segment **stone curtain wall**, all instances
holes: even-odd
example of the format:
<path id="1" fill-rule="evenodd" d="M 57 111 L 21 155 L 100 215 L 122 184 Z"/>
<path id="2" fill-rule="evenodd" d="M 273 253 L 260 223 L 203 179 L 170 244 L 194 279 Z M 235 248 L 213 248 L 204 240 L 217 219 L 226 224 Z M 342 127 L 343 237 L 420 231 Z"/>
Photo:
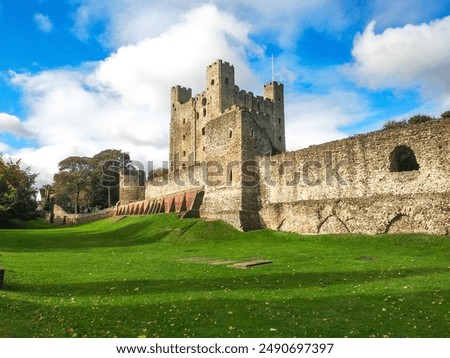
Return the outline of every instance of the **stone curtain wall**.
<path id="1" fill-rule="evenodd" d="M 191 191 L 197 191 L 204 190 L 204 170 L 203 165 L 198 165 L 178 169 L 178 170 L 169 172 L 163 176 L 157 177 L 153 179 L 149 179 L 146 183 L 145 190 L 145 200 L 149 201 L 160 198 L 164 196 L 171 195 L 182 192 Z"/>
<path id="2" fill-rule="evenodd" d="M 47 214 L 46 220 L 57 225 L 85 223 L 103 219 L 109 217 L 115 216 L 115 208 L 109 208 L 91 213 L 72 214 L 68 214 L 64 209 L 57 205 L 53 205 L 53 213 Z"/>
<path id="3" fill-rule="evenodd" d="M 375 132 L 275 156 L 262 158 L 260 169 L 262 210 L 261 215 L 268 228 L 304 233 L 341 232 L 380 233 L 397 231 L 408 232 L 427 232 L 448 235 L 450 222 L 450 142 L 450 120 L 441 120 L 395 129 Z M 391 172 L 394 149 L 400 146 L 405 146 L 412 149 L 420 170 L 398 172 Z"/>
<path id="4" fill-rule="evenodd" d="M 241 90 L 235 83 L 233 66 L 220 60 L 206 68 L 206 90 L 192 98 L 192 89 L 176 86 L 171 89 L 171 106 L 169 174 L 148 180 L 145 185 L 140 185 L 138 178 L 122 176 L 119 214 L 124 215 L 184 211 L 183 201 L 187 200 L 187 193 L 203 193 L 196 200 L 201 217 L 208 219 L 221 219 L 242 230 L 248 230 L 266 227 L 301 233 L 342 233 L 425 232 L 443 234 L 449 234 L 450 210 L 449 204 L 450 186 L 450 120 L 442 120 L 365 134 L 292 152 L 285 152 L 284 85 L 273 82 L 265 85 L 263 97 Z"/>

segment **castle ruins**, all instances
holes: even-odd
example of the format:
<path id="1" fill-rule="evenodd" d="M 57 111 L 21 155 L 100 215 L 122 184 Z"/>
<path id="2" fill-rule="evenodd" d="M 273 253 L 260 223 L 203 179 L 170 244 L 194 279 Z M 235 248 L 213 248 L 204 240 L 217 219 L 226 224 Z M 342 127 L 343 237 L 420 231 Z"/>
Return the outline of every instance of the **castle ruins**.
<path id="1" fill-rule="evenodd" d="M 329 233 L 428 233 L 446 235 L 450 234 L 450 120 L 438 120 L 360 135 L 291 152 L 286 151 L 285 142 L 284 89 L 281 83 L 273 82 L 264 85 L 263 97 L 240 89 L 235 83 L 234 66 L 220 60 L 206 67 L 206 91 L 192 97 L 191 89 L 176 86 L 171 89 L 170 154 L 168 171 L 144 179 L 140 171 L 127 171 L 122 173 L 120 183 L 120 199 L 115 215 L 150 214 L 178 211 L 182 217 L 200 217 L 213 220 L 222 220 L 241 230 L 268 228 L 306 234 Z"/>

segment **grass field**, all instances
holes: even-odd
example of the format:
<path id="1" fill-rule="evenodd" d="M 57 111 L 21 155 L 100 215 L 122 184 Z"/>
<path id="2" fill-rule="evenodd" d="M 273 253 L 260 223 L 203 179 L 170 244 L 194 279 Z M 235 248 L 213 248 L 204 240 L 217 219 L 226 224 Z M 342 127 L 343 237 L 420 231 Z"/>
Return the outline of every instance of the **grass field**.
<path id="1" fill-rule="evenodd" d="M 379 236 L 343 235 L 303 236 L 266 230 L 242 233 L 220 222 L 206 222 L 196 219 L 180 220 L 171 215 L 128 217 L 119 221 L 113 218 L 75 227 L 53 228 L 40 227 L 0 231 L 0 267 L 5 267 L 5 290 L 0 292 L 0 337 L 306 337 L 449 337 L 450 257 L 450 238 L 422 235 L 385 235 Z M 247 261 L 257 258 L 271 260 L 272 264 L 246 269 L 238 269 L 219 261 Z"/>

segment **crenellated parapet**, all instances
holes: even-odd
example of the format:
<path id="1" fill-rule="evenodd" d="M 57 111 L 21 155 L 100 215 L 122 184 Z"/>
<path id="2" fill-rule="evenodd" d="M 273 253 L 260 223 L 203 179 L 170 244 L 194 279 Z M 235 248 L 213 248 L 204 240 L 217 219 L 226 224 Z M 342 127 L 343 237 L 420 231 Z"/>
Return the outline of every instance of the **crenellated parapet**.
<path id="1" fill-rule="evenodd" d="M 170 129 L 170 170 L 176 170 L 185 166 L 195 165 L 217 157 L 216 153 L 223 149 L 219 146 L 214 145 L 214 138 L 209 138 L 208 128 L 215 128 L 208 123 L 212 121 L 216 122 L 231 110 L 245 110 L 251 113 L 254 128 L 242 133 L 244 141 L 249 140 L 257 132 L 261 135 L 268 138 L 271 144 L 270 152 L 285 152 L 284 89 L 282 83 L 272 82 L 265 85 L 263 95 L 257 95 L 240 89 L 235 83 L 234 66 L 227 62 L 219 60 L 206 67 L 206 90 L 192 97 L 192 89 L 179 86 L 172 87 L 171 97 L 172 105 Z M 235 153 L 231 156 L 239 157 L 244 150 L 242 146 L 235 147 Z M 240 129 L 233 128 L 230 122 L 228 134 Z M 252 152 L 262 154 L 256 146 Z"/>

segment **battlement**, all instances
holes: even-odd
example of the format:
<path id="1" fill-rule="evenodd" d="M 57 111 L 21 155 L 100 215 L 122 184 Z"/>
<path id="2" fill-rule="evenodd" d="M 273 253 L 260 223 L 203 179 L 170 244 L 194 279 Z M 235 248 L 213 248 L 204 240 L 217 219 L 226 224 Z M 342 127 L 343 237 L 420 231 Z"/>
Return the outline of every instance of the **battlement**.
<path id="1" fill-rule="evenodd" d="M 227 62 L 219 60 L 206 67 L 206 89 L 193 98 L 191 88 L 176 86 L 171 89 L 172 103 L 170 129 L 170 170 L 157 178 L 153 172 L 144 187 L 145 174 L 138 170 L 123 171 L 120 176 L 121 215 L 188 211 L 195 193 L 199 193 L 195 214 L 207 219 L 221 219 L 243 230 L 265 228 L 302 233 L 358 233 L 423 232 L 449 235 L 450 169 L 450 120 L 433 121 L 390 130 L 385 130 L 327 143 L 292 152 L 285 152 L 284 84 L 273 81 L 264 85 L 262 96 L 241 89 L 235 84 L 234 67 Z M 142 202 L 128 205 L 123 204 L 136 201 Z"/>
<path id="2" fill-rule="evenodd" d="M 208 64 L 207 68 L 211 68 L 217 66 L 222 66 L 232 68 L 234 69 L 234 66 L 228 62 L 220 59 L 209 65 Z"/>
<path id="3" fill-rule="evenodd" d="M 272 82 L 265 85 L 263 95 L 255 95 L 239 88 L 235 83 L 234 66 L 225 61 L 218 60 L 206 68 L 206 90 L 192 97 L 192 89 L 179 86 L 172 87 L 171 93 L 172 101 L 170 136 L 170 152 L 171 170 L 176 170 L 183 166 L 191 166 L 205 161 L 208 155 L 213 157 L 217 149 L 215 141 L 208 138 L 211 134 L 206 129 L 208 123 L 234 111 L 246 110 L 251 113 L 254 126 L 258 127 L 243 133 L 244 137 L 261 130 L 265 131 L 265 135 L 272 144 L 273 151 L 282 153 L 285 149 L 284 114 L 284 90 L 283 85 L 276 82 Z M 236 157 L 239 157 L 243 147 L 236 147 Z"/>
<path id="4" fill-rule="evenodd" d="M 183 104 L 187 102 L 188 100 L 192 98 L 192 89 L 190 88 L 182 87 L 178 85 L 171 88 L 171 99 L 172 105 L 176 105 L 178 103 Z"/>

